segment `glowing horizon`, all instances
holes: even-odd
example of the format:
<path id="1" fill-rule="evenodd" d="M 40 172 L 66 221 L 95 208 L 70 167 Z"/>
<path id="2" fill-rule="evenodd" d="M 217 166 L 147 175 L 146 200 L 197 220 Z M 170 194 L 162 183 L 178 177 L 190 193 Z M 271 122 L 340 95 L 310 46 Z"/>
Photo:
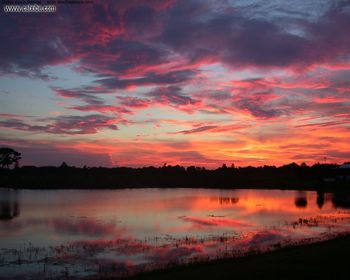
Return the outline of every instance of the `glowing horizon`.
<path id="1" fill-rule="evenodd" d="M 58 165 L 63 161 L 75 166 L 160 166 L 164 164 L 215 168 L 223 164 L 239 166 L 281 165 L 293 162 L 311 164 L 322 162 L 341 164 L 350 160 L 350 40 L 346 32 L 350 27 L 350 1 L 323 0 L 286 2 L 282 0 L 216 1 L 193 0 L 107 1 L 94 0 L 94 5 L 58 5 L 57 12 L 48 14 L 8 13 L 1 11 L 0 52 L 0 146 L 8 146 L 22 153 L 21 165 Z"/>

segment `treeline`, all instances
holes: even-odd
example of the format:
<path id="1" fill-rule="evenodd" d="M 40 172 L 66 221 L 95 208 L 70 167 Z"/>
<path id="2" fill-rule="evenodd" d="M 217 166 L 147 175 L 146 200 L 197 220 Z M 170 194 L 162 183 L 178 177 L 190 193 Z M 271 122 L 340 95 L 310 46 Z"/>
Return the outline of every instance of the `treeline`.
<path id="1" fill-rule="evenodd" d="M 350 182 L 346 182 L 333 180 L 339 172 L 350 175 L 350 170 L 340 170 L 337 165 L 329 164 L 317 164 L 312 166 L 292 164 L 279 167 L 272 166 L 252 167 L 228 167 L 224 165 L 216 170 L 209 170 L 202 167 L 191 166 L 186 168 L 181 166 L 148 167 L 138 168 L 117 167 L 113 168 L 95 167 L 86 167 L 82 168 L 72 167 L 63 164 L 59 167 L 43 167 L 25 166 L 20 168 L 8 169 L 4 168 L 0 169 L 0 187 L 11 188 L 92 188 L 115 188 L 168 187 L 188 187 L 195 188 L 199 187 L 212 188 L 259 188 L 298 189 L 340 188 L 348 186 Z M 327 181 L 327 177 L 332 179 Z"/>

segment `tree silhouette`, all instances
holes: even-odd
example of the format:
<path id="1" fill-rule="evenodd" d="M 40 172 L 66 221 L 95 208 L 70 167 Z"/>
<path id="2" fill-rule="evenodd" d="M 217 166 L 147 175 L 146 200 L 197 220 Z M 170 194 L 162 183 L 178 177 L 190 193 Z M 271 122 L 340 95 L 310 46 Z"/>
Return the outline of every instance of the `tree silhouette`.
<path id="1" fill-rule="evenodd" d="M 169 165 L 156 167 L 152 166 L 136 168 L 126 167 L 115 167 L 111 168 L 97 167 L 90 167 L 82 168 L 71 166 L 63 162 L 59 167 L 49 166 L 40 167 L 30 166 L 25 166 L 16 169 L 0 168 L 0 187 L 27 188 L 119 188 L 130 187 L 134 188 L 149 187 L 182 187 L 201 188 L 205 187 L 216 188 L 249 188 L 292 189 L 299 190 L 308 189 L 313 185 L 312 189 L 325 192 L 331 190 L 348 190 L 349 182 L 344 180 L 350 175 L 350 169 L 344 168 L 336 168 L 340 165 L 330 164 L 318 164 L 303 167 L 295 164 L 281 166 L 239 167 L 231 168 L 223 166 L 216 169 L 207 169 L 203 167 L 191 166 L 187 167 Z M 308 202 L 306 195 L 301 193 L 296 195 L 295 201 L 296 207 L 307 207 Z M 320 208 L 323 200 L 320 194 L 318 204 Z M 333 182 L 327 182 L 323 178 L 334 178 Z M 1 162 L 0 166 L 9 166 Z M 337 180 L 340 176 L 345 179 Z"/>
<path id="2" fill-rule="evenodd" d="M 14 164 L 18 165 L 18 162 L 21 158 L 21 153 L 18 152 L 10 148 L 0 148 L 0 167 L 7 168 L 11 165 Z"/>
<path id="3" fill-rule="evenodd" d="M 64 160 L 60 166 L 60 168 L 68 168 L 68 165 Z"/>

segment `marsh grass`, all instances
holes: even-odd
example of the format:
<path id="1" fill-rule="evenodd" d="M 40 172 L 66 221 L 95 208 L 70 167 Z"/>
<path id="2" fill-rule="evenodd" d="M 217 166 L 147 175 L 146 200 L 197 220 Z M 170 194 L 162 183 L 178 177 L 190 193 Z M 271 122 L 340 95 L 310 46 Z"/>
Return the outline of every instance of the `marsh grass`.
<path id="1" fill-rule="evenodd" d="M 328 215 L 312 217 L 307 219 L 303 218 L 290 222 L 285 222 L 282 227 L 270 227 L 258 232 L 249 232 L 245 234 L 239 234 L 235 232 L 228 232 L 218 235 L 174 237 L 170 235 L 158 236 L 142 239 L 126 239 L 83 241 L 73 242 L 56 246 L 45 247 L 41 246 L 35 246 L 29 242 L 23 244 L 16 249 L 0 248 L 0 266 L 22 267 L 26 265 L 36 266 L 36 275 L 42 279 L 60 279 L 83 278 L 100 279 L 117 277 L 122 278 L 156 270 L 172 269 L 189 266 L 196 264 L 206 264 L 218 262 L 223 259 L 234 259 L 256 255 L 286 248 L 324 241 L 348 234 L 341 226 L 348 223 L 350 219 L 347 212 L 338 211 L 337 216 Z M 301 238 L 294 238 L 286 236 L 282 238 L 272 239 L 281 229 L 301 230 L 305 228 L 314 228 L 322 226 L 322 232 L 311 237 Z M 132 260 L 135 255 L 141 256 L 146 260 L 141 263 L 117 260 L 122 255 Z"/>

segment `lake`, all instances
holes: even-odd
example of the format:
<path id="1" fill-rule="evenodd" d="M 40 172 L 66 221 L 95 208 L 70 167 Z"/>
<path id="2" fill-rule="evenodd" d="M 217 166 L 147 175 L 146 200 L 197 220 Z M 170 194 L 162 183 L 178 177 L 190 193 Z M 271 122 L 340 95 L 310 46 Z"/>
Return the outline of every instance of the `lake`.
<path id="1" fill-rule="evenodd" d="M 184 189 L 168 189 L 80 190 L 0 190 L 0 279 L 39 279 L 72 276 L 76 277 L 108 275 L 124 276 L 138 272 L 174 264 L 207 260 L 218 258 L 243 255 L 249 252 L 276 249 L 287 245 L 300 244 L 327 239 L 350 230 L 350 197 L 341 195 L 308 191 L 248 190 Z"/>

